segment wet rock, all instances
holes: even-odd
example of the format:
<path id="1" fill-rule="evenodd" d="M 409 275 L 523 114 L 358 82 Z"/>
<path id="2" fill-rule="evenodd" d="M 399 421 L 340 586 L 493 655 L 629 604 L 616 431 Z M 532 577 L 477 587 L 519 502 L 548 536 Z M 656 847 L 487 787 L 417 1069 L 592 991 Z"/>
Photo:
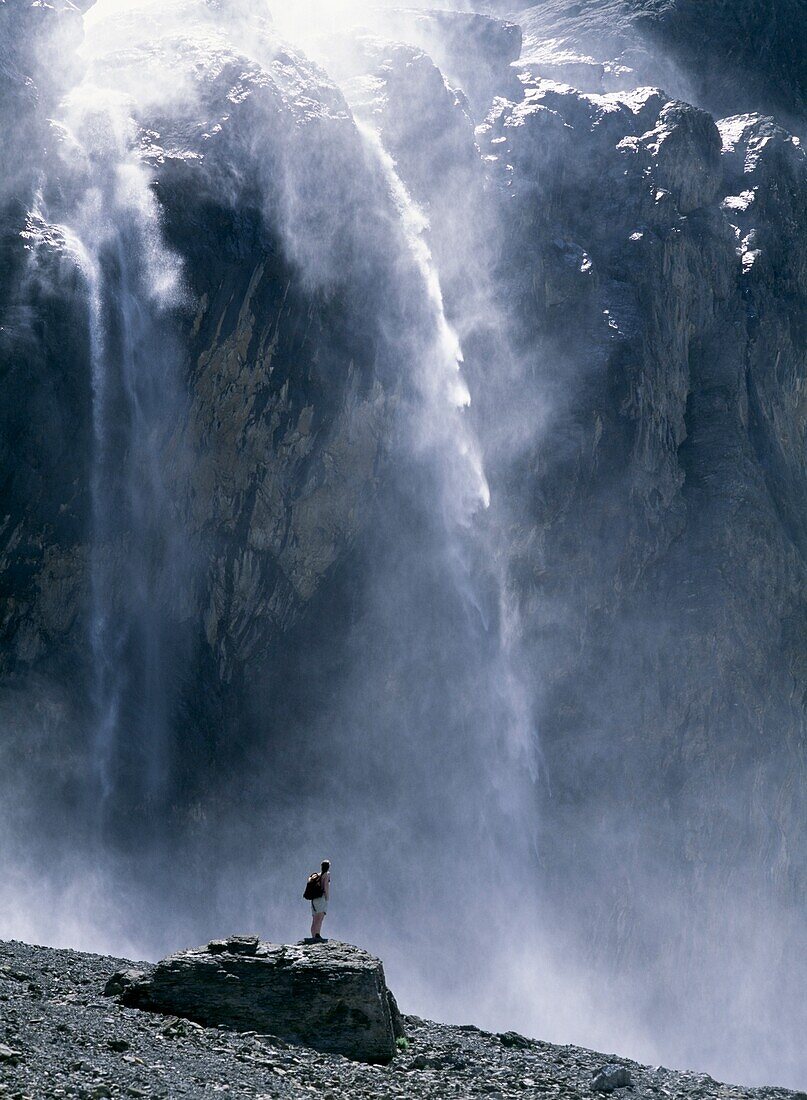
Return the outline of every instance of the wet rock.
<path id="1" fill-rule="evenodd" d="M 547 808 L 547 830 L 559 838 L 547 860 L 552 885 L 587 893 L 581 937 L 624 912 L 605 955 L 643 943 L 643 865 L 671 867 L 687 901 L 680 928 L 687 949 L 706 940 L 697 903 L 704 879 L 735 880 L 739 864 L 758 884 L 760 905 L 782 899 L 797 912 L 805 878 L 803 823 L 804 552 L 807 545 L 804 394 L 805 196 L 803 151 L 782 126 L 756 113 L 721 120 L 722 158 L 710 118 L 669 95 L 686 93 L 624 39 L 617 52 L 621 74 L 666 86 L 609 94 L 607 63 L 580 41 L 551 67 L 523 63 L 508 73 L 511 31 L 448 14 L 416 26 L 453 25 L 483 42 L 479 78 L 436 63 L 443 31 L 427 46 L 375 47 L 360 107 L 379 112 L 406 181 L 432 202 L 440 191 L 463 215 L 445 238 L 449 246 L 472 231 L 451 166 L 476 154 L 460 84 L 481 101 L 494 89 L 503 93 L 477 133 L 491 194 L 498 197 L 496 301 L 521 370 L 501 383 L 484 365 L 472 397 L 481 422 L 515 422 L 521 407 L 563 390 L 563 415 L 521 439 L 518 467 L 492 469 L 492 482 L 514 518 L 513 596 L 532 639 L 531 676 L 553 686 L 542 698 L 543 751 L 564 795 Z M 347 583 L 383 477 L 391 391 L 411 374 L 400 336 L 418 330 L 409 299 L 396 297 L 399 258 L 374 214 L 373 183 L 348 103 L 321 71 L 294 52 L 257 61 L 228 46 L 212 51 L 185 43 L 178 63 L 193 92 L 187 117 L 139 119 L 143 156 L 173 249 L 182 257 L 195 314 L 177 326 L 188 355 L 189 410 L 166 452 L 167 466 L 183 441 L 195 459 L 177 506 L 204 565 L 181 610 L 198 638 L 198 666 L 181 670 L 193 719 L 177 734 L 183 789 L 207 792 L 221 770 L 258 742 L 237 711 L 261 712 L 260 743 L 285 744 L 288 716 L 245 696 L 267 667 L 300 665 L 293 632 L 314 636 L 337 577 L 350 601 L 362 590 Z M 12 300 L 0 328 L 6 387 L 0 463 L 8 472 L 0 563 L 5 591 L 0 659 L 4 673 L 41 668 L 72 683 L 86 645 L 88 457 L 91 451 L 84 300 L 62 236 L 27 207 L 12 251 L 37 259 L 25 268 L 25 300 Z M 21 97 L 11 148 L 36 146 L 43 128 L 27 129 L 37 77 L 18 42 L 13 51 Z M 342 236 L 314 293 L 299 272 L 339 225 L 368 225 L 367 237 Z M 581 836 L 568 822 L 603 817 L 587 866 L 569 882 Z M 51 737 L 23 749 L 29 759 L 84 760 Z M 284 216 L 283 165 L 303 223 L 284 239 Z M 713 859 L 737 851 L 737 822 L 703 807 L 734 805 L 749 839 L 741 856 Z M 591 2 L 580 8 L 589 30 L 623 5 Z M 135 43 L 117 65 L 137 80 L 145 55 Z M 609 850 L 608 836 L 644 835 L 636 851 Z M 571 5 L 548 1 L 531 16 L 570 18 Z M 432 204 L 430 239 L 438 242 L 446 211 Z M 358 256 L 370 275 L 360 285 L 348 277 Z M 373 238 L 392 254 L 389 265 L 375 263 Z M 627 869 L 628 888 L 609 871 L 616 860 Z M 26 18 L 50 19 L 48 5 L 35 4 Z M 355 193 L 349 202 L 337 186 L 344 177 Z M 375 285 L 393 302 L 385 314 Z M 619 783 L 621 807 L 606 793 Z"/>
<path id="2" fill-rule="evenodd" d="M 378 128 L 386 147 L 394 157 L 400 173 L 417 202 L 433 204 L 445 199 L 446 184 L 461 171 L 472 179 L 477 175 L 481 186 L 483 178 L 474 139 L 474 126 L 466 96 L 448 85 L 443 73 L 430 56 L 416 47 L 363 35 L 335 42 L 333 67 L 340 75 L 347 99 L 356 116 Z"/>
<path id="3" fill-rule="evenodd" d="M 745 114 L 715 121 L 654 87 L 596 96 L 528 75 L 520 102 L 498 102 L 476 134 L 499 193 L 513 244 L 530 276 L 514 275 L 511 292 L 522 300 L 523 344 L 580 371 L 571 422 L 534 447 L 534 468 L 545 467 L 513 509 L 517 515 L 542 501 L 522 530 L 541 550 L 524 558 L 542 573 L 523 587 L 522 612 L 530 623 L 542 621 L 542 599 L 552 593 L 564 615 L 545 619 L 540 637 L 555 650 L 545 665 L 557 688 L 544 716 L 544 748 L 574 805 L 598 805 L 616 829 L 637 825 L 701 898 L 710 852 L 731 850 L 731 829 L 702 808 L 732 794 L 719 777 L 726 752 L 740 773 L 764 787 L 763 804 L 777 806 L 777 825 L 748 828 L 754 846 L 739 858 L 764 899 L 772 849 L 781 897 L 795 898 L 785 876 L 805 881 L 804 850 L 776 838 L 802 836 L 803 798 L 791 785 L 803 766 L 801 701 L 793 708 L 784 668 L 804 669 L 803 555 L 806 544 L 803 384 L 807 364 L 803 328 L 795 332 L 783 303 L 792 301 L 802 316 L 807 293 L 807 236 L 793 227 L 807 225 L 805 158 L 798 141 L 773 119 Z M 581 941 L 623 906 L 648 931 L 654 918 L 635 883 L 617 886 L 593 859 L 585 876 L 573 878 L 592 905 L 580 919 Z M 601 791 L 603 770 L 616 782 L 657 792 L 647 812 L 635 797 L 622 811 Z M 655 734 L 630 750 L 617 773 L 610 755 L 624 728 L 647 728 L 652 720 Z M 597 765 L 570 774 L 567 736 L 573 727 L 589 745 Z M 553 877 L 561 891 L 568 887 L 571 851 L 555 848 Z M 694 950 L 704 941 L 691 907 L 681 904 L 679 919 Z M 664 973 L 677 995 L 686 996 L 679 969 L 671 958 Z M 788 748 L 769 738 L 787 713 Z M 592 533 L 589 521 L 601 505 L 610 518 Z M 630 935 L 613 938 L 630 955 L 636 941 L 634 924 Z M 677 787 L 670 770 L 672 744 L 681 761 Z M 559 658 L 557 628 L 568 632 L 567 656 Z M 650 866 L 646 849 L 630 856 L 635 869 Z M 567 818 L 562 810 L 548 832 L 562 836 Z M 574 458 L 555 464 L 572 433 Z M 589 676 L 606 654 L 607 677 Z M 686 820 L 686 850 L 673 838 Z M 785 1035 L 791 1023 L 784 1010 L 776 1031 Z M 503 387 L 495 404 L 500 412 L 509 398 Z M 802 978 L 783 974 L 796 994 Z M 709 650 L 707 622 L 720 642 Z M 605 866 L 619 854 L 608 843 Z M 728 886 L 731 871 L 714 872 Z M 591 947 L 605 969 L 612 962 Z M 670 634 L 658 622 L 661 605 Z M 766 515 L 764 537 L 755 525 Z"/>
<path id="4" fill-rule="evenodd" d="M 225 951 L 220 950 L 220 941 L 213 941 L 214 949 L 208 947 L 179 952 L 159 962 L 137 982 L 127 984 L 120 994 L 121 1002 L 128 1006 L 185 1017 L 207 1026 L 228 1026 L 240 1031 L 258 1031 L 358 1060 L 383 1063 L 391 1060 L 395 1053 L 396 1024 L 381 962 L 358 947 L 331 941 L 326 946 L 280 945 L 259 942 L 253 937 L 229 937 Z"/>
<path id="5" fill-rule="evenodd" d="M 563 0 L 544 0 L 539 4 L 523 4 L 513 17 L 524 29 L 524 57 L 537 63 L 562 65 L 575 58 L 586 59 L 589 70 L 576 69 L 577 80 L 592 74 L 592 66 L 599 64 L 606 70 L 606 79 L 620 79 L 628 71 L 633 85 L 656 83 L 722 114 L 753 109 L 782 112 L 791 118 L 803 117 L 807 100 L 807 66 L 803 51 L 795 48 L 803 27 L 803 9 L 799 0 L 786 0 L 778 5 L 717 0 L 707 5 L 676 0 L 661 4 L 648 0 L 590 0 L 584 5 L 570 4 Z M 587 86 L 584 90 L 599 91 L 598 86 Z"/>

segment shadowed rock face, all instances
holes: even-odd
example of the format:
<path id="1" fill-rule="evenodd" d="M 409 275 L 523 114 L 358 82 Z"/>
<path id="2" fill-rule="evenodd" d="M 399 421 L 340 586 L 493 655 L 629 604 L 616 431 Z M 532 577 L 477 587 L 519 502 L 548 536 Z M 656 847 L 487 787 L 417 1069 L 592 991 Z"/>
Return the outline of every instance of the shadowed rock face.
<path id="1" fill-rule="evenodd" d="M 189 113 L 140 120 L 143 159 L 161 206 L 164 239 L 182 260 L 183 301 L 154 327 L 154 355 L 161 354 L 187 398 L 165 397 L 161 463 L 173 513 L 182 529 L 184 567 L 163 607 L 173 641 L 164 658 L 181 669 L 171 705 L 175 720 L 189 710 L 201 736 L 182 769 L 192 776 L 212 725 L 241 689 L 246 671 L 289 630 L 360 531 L 372 502 L 392 386 L 407 355 L 394 332 L 401 240 L 386 240 L 376 204 L 385 202 L 344 101 L 334 86 L 304 59 L 277 50 L 268 37 L 266 69 L 232 49 L 208 55 L 180 45 L 176 76 L 191 83 Z M 81 679 L 88 684 L 90 577 L 92 425 L 88 291 L 62 225 L 93 181 L 72 163 L 61 129 L 50 127 L 50 156 L 62 166 L 47 195 L 47 215 L 28 209 L 24 231 L 9 238 L 17 260 L 7 283 L 2 339 L 9 380 L 22 400 L 5 404 L 8 483 L 4 566 L 9 583 L 3 618 L 2 667 L 11 675 L 50 664 L 54 633 L 67 643 Z M 132 535 L 123 519 L 101 551 L 109 565 L 116 617 L 126 616 L 126 567 Z M 159 51 L 135 44 L 125 60 L 101 58 L 94 76 L 102 83 L 112 65 L 123 90 L 140 80 L 143 70 L 161 63 Z M 122 799 L 142 762 L 128 754 L 113 781 Z M 124 716 L 141 706 L 137 676 L 121 700 Z M 351 189 L 357 172 L 366 176 L 364 200 Z M 78 702 L 77 717 L 85 724 L 94 719 Z"/>
<path id="2" fill-rule="evenodd" d="M 395 1038 L 403 1033 L 394 1000 L 386 986 L 382 962 L 356 946 L 332 941 L 325 945 L 293 946 L 258 942 L 257 937 L 232 937 L 228 940 L 213 941 L 205 948 L 180 952 L 161 961 L 148 971 L 122 970 L 110 978 L 105 992 L 119 996 L 123 1005 L 184 1017 L 206 1026 L 228 1026 L 237 1030 L 263 1033 L 364 1062 L 387 1063 L 396 1053 Z"/>
<path id="3" fill-rule="evenodd" d="M 594 937 L 615 920 L 625 921 L 630 952 L 644 953 L 673 1001 L 702 980 L 694 961 L 682 982 L 666 930 L 689 922 L 689 905 L 715 934 L 722 926 L 743 937 L 772 890 L 784 901 L 776 919 L 777 958 L 796 960 L 801 939 L 794 886 L 806 872 L 799 824 L 804 816 L 803 638 L 805 625 L 803 502 L 805 416 L 798 389 L 806 367 L 803 323 L 806 287 L 804 236 L 782 230 L 805 220 L 805 159 L 794 138 L 760 115 L 719 121 L 653 90 L 588 97 L 550 82 L 528 82 L 523 102 L 498 105 L 478 134 L 500 174 L 519 269 L 532 271 L 532 281 L 513 284 L 523 303 L 518 316 L 533 319 L 523 335 L 536 371 L 562 401 L 544 439 L 519 468 L 535 472 L 512 507 L 514 515 L 529 515 L 518 574 L 545 686 L 542 734 L 551 791 L 543 850 L 570 907 L 582 897 L 571 863 L 582 869 Z M 702 884 L 720 879 L 738 902 L 728 919 L 718 904 L 699 910 Z M 570 372 L 575 397 L 566 405 Z"/>

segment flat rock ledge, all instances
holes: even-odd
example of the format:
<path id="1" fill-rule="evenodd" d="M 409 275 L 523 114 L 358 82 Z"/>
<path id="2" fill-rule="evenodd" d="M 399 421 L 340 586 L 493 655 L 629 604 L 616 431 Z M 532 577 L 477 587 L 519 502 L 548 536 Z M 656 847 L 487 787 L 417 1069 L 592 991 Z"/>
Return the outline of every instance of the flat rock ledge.
<path id="1" fill-rule="evenodd" d="M 387 987 L 381 961 L 359 947 L 335 941 L 318 944 L 281 945 L 260 941 L 257 936 L 234 936 L 170 955 L 150 968 L 117 970 L 106 984 L 105 993 L 129 1007 L 186 1018 L 200 1024 L 270 1035 L 330 1054 L 340 1054 L 360 1062 L 389 1063 L 396 1053 L 396 1039 L 404 1034 L 394 997 Z"/>

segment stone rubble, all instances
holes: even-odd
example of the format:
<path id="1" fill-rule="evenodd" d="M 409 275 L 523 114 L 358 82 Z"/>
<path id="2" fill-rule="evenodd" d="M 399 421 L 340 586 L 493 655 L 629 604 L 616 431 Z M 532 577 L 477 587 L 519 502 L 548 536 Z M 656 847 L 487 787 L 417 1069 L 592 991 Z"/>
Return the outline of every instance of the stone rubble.
<path id="1" fill-rule="evenodd" d="M 718 1083 L 706 1074 L 654 1068 L 572 1046 L 560 1046 L 508 1032 L 493 1034 L 470 1024 L 457 1026 L 434 1023 L 412 1015 L 403 1018 L 407 1038 L 398 1040 L 399 1053 L 388 1066 L 370 1065 L 285 1042 L 275 1036 L 206 1027 L 182 1018 L 125 1007 L 103 996 L 104 987 L 114 970 L 149 967 L 109 957 L 11 942 L 0 942 L 0 1096 L 5 1100 L 107 1100 L 131 1098 L 175 1100 L 180 1097 L 224 1097 L 233 1100 L 318 1097 L 322 1100 L 477 1097 L 492 1100 L 526 1097 L 577 1100 L 600 1095 L 591 1088 L 595 1074 L 603 1068 L 629 1075 L 632 1085 L 613 1094 L 631 1100 L 807 1100 L 807 1095 L 778 1088 L 746 1088 Z"/>

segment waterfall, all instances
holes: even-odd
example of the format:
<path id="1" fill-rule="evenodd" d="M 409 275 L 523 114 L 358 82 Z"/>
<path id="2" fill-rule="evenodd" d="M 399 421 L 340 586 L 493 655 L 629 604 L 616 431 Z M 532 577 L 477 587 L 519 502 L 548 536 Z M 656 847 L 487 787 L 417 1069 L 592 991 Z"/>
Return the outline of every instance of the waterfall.
<path id="1" fill-rule="evenodd" d="M 77 88 L 67 100 L 64 122 L 69 162 L 82 172 L 85 184 L 65 227 L 75 241 L 87 287 L 92 389 L 93 452 L 91 469 L 90 604 L 89 638 L 91 661 L 94 761 L 103 797 L 113 795 L 123 778 L 141 796 L 154 796 L 164 775 L 169 733 L 168 649 L 171 641 L 170 610 L 185 551 L 164 469 L 165 451 L 178 398 L 178 354 L 163 330 L 165 314 L 177 303 L 181 285 L 178 260 L 162 245 L 159 209 L 133 145 L 135 130 L 126 99 L 89 83 Z"/>
<path id="2" fill-rule="evenodd" d="M 515 922 L 513 895 L 531 841 L 530 694 L 517 664 L 518 634 L 510 619 L 499 500 L 489 484 L 458 331 L 446 301 L 427 219 L 375 128 L 356 119 L 331 80 L 265 31 L 234 48 L 214 6 L 186 1 L 177 12 L 151 6 L 147 18 L 106 22 L 89 36 L 100 59 L 64 105 L 62 156 L 71 185 L 63 213 L 86 284 L 93 437 L 90 496 L 88 650 L 91 667 L 92 739 L 87 748 L 106 807 L 101 817 L 131 818 L 126 839 L 140 846 L 135 877 L 147 901 L 175 888 L 181 900 L 160 902 L 140 930 L 145 946 L 161 942 L 170 918 L 206 932 L 213 913 L 249 917 L 251 897 L 290 910 L 287 880 L 307 849 L 325 841 L 364 901 L 347 919 L 356 939 L 387 935 L 386 892 L 397 889 L 419 945 L 422 970 L 457 967 L 443 933 L 430 937 L 427 913 L 450 910 L 472 864 L 488 886 L 458 921 L 462 953 Z M 187 261 L 186 277 L 199 304 L 194 325 L 176 309 L 184 292 L 179 263 L 163 239 L 162 216 L 137 146 L 140 140 L 164 159 L 165 221 Z M 231 836 L 235 852 L 214 883 L 189 873 L 166 877 L 161 861 L 225 854 Z M 243 883 L 257 841 L 271 863 L 256 885 Z M 195 475 L 183 485 L 183 446 L 198 448 Z M 219 677 L 224 648 L 242 680 Z M 155 833 L 143 835 L 144 810 L 154 809 Z M 394 934 L 385 946 L 393 965 L 402 958 Z M 449 1005 L 430 975 L 435 1009 Z M 386 858 L 391 845 L 402 852 L 403 871 Z M 245 623 L 248 646 L 230 645 Z M 109 73 L 133 98 L 109 89 Z"/>
<path id="3" fill-rule="evenodd" d="M 463 355 L 458 336 L 446 317 L 439 273 L 425 238 L 429 221 L 410 195 L 377 131 L 367 123 L 357 121 L 358 128 L 371 155 L 377 162 L 400 219 L 401 225 L 416 268 L 421 278 L 432 316 L 433 338 L 421 362 L 415 383 L 420 395 L 420 406 L 413 440 L 416 453 L 429 454 L 437 466 L 442 484 L 441 507 L 448 526 L 467 527 L 477 510 L 490 506 L 490 494 L 479 447 L 464 413 L 472 400 L 462 373 Z"/>
<path id="4" fill-rule="evenodd" d="M 470 415 L 471 395 L 463 371 L 464 356 L 458 333 L 447 316 L 439 270 L 427 240 L 429 225 L 427 216 L 412 197 L 377 129 L 359 118 L 355 121 L 372 160 L 377 164 L 394 208 L 420 287 L 411 291 L 427 301 L 428 333 L 414 368 L 413 385 L 417 395 L 407 417 L 411 457 L 427 465 L 432 496 L 425 504 L 435 514 L 436 553 L 466 612 L 459 638 L 449 616 L 440 628 L 465 654 L 466 667 L 474 667 L 473 697 L 467 700 L 475 728 L 464 748 L 470 757 L 476 754 L 485 772 L 479 776 L 472 797 L 479 800 L 480 816 L 486 819 L 489 849 L 483 857 L 513 882 L 516 869 L 534 856 L 534 787 L 537 777 L 537 748 L 532 709 L 533 695 L 521 649 L 521 623 L 507 584 L 507 548 L 501 543 L 506 529 L 483 467 L 483 442 Z M 446 686 L 446 700 L 454 691 Z"/>

